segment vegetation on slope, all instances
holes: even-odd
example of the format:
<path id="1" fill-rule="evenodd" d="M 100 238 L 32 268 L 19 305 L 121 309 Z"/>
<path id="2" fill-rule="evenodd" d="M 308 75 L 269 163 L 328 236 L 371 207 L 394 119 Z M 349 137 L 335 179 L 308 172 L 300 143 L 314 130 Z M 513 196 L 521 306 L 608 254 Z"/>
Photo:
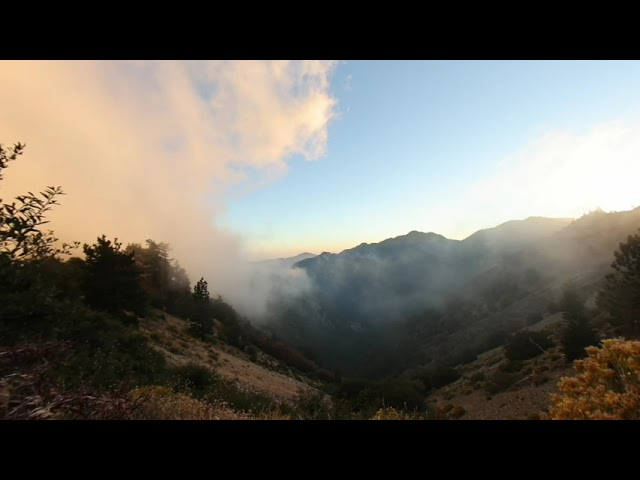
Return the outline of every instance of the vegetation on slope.
<path id="1" fill-rule="evenodd" d="M 589 346 L 586 350 L 588 357 L 574 362 L 576 376 L 562 378 L 559 383 L 560 393 L 552 396 L 552 406 L 544 417 L 555 420 L 640 420 L 640 341 L 635 341 L 620 339 L 607 339 L 602 342 L 602 347 Z"/>
<path id="2" fill-rule="evenodd" d="M 283 321 L 295 324 L 309 312 L 328 314 L 326 325 L 297 324 L 302 339 L 320 339 L 324 346 L 304 344 L 300 347 L 330 367 L 345 367 L 355 353 L 367 376 L 335 374 L 276 336 L 256 329 L 221 297 L 211 298 L 204 277 L 191 289 L 189 278 L 176 260 L 169 258 L 170 245 L 148 239 L 145 244 L 123 244 L 102 234 L 95 243 L 82 245 L 85 258 L 69 257 L 79 244 L 58 246 L 53 232 L 44 230 L 46 215 L 64 192 L 58 187 L 49 187 L 41 193 L 18 196 L 13 203 L 0 203 L 0 417 L 7 418 L 300 418 L 311 419 L 466 418 L 474 412 L 452 402 L 432 408 L 426 399 L 449 385 L 461 385 L 489 396 L 513 391 L 528 382 L 538 386 L 548 381 L 541 358 L 556 361 L 556 341 L 568 362 L 583 355 L 586 347 L 590 358 L 577 365 L 584 376 L 559 384 L 564 397 L 554 397 L 550 418 L 633 418 L 637 414 L 635 344 L 604 343 L 608 357 L 597 349 L 596 319 L 601 333 L 610 330 L 630 336 L 637 335 L 640 291 L 640 235 L 631 235 L 615 254 L 614 273 L 608 276 L 598 294 L 597 310 L 586 307 L 584 299 L 567 289 L 559 302 L 553 290 L 545 286 L 549 272 L 525 260 L 521 251 L 509 251 L 505 257 L 480 258 L 473 268 L 495 261 L 505 261 L 514 268 L 492 267 L 484 270 L 438 306 L 417 311 L 395 323 L 361 323 L 356 316 L 344 323 L 344 312 L 357 305 L 358 293 L 371 295 L 366 283 L 354 282 L 354 297 L 335 304 L 333 313 L 309 298 L 280 312 Z M 162 321 L 165 312 L 182 318 L 192 337 L 179 346 L 183 351 L 196 341 L 208 347 L 218 343 L 231 346 L 254 363 L 266 367 L 284 363 L 290 372 L 326 382 L 326 387 L 301 389 L 289 402 L 245 389 L 209 365 L 169 362 L 150 334 L 140 328 L 141 322 Z M 415 258 L 434 266 L 434 272 L 447 276 L 447 267 L 433 254 L 457 248 L 438 235 L 413 235 L 401 242 L 386 241 L 382 257 L 401 283 L 391 287 L 392 293 L 410 286 L 436 294 L 451 278 L 442 283 L 409 285 L 421 269 Z M 483 352 L 502 345 L 506 361 L 489 371 L 465 372 L 465 366 Z M 537 326 L 547 303 L 562 313 L 564 326 L 556 332 L 526 330 L 509 336 L 524 325 Z M 375 249 L 362 245 L 348 254 L 350 261 L 362 266 L 359 275 L 375 270 Z M 565 268 L 608 245 L 609 237 L 596 236 Z M 24 152 L 23 145 L 0 149 L 0 181 L 4 169 Z M 593 293 L 598 288 L 597 269 L 573 283 L 583 295 Z M 584 236 L 584 222 L 574 222 L 554 236 L 553 244 L 579 233 Z M 581 395 L 592 395 L 592 388 L 610 400 L 605 406 L 588 403 Z M 397 247 L 406 252 L 420 244 L 419 257 L 396 259 Z M 615 378 L 618 363 L 629 378 Z M 366 306 L 375 317 L 376 304 Z M 324 262 L 323 255 L 306 261 Z"/>
<path id="3" fill-rule="evenodd" d="M 182 315 L 185 321 L 197 325 L 193 332 L 202 338 L 213 336 L 213 318 L 220 322 L 219 339 L 246 350 L 257 349 L 254 343 L 311 374 L 318 372 L 330 376 L 299 353 L 253 329 L 221 298 L 210 300 L 205 279 L 200 279 L 192 293 L 187 275 L 176 261 L 169 259 L 167 244 L 147 240 L 146 247 L 122 244 L 103 235 L 94 243 L 83 245 L 85 259 L 75 257 L 65 260 L 79 244 L 56 246 L 57 240 L 51 231 L 45 232 L 46 215 L 64 193 L 59 187 L 49 187 L 39 195 L 31 193 L 17 197 L 13 203 L 0 203 L 0 400 L 0 415 L 4 418 L 140 418 L 144 399 L 150 402 L 166 397 L 167 389 L 175 393 L 174 411 L 179 412 L 187 396 L 195 402 L 206 402 L 213 410 L 195 408 L 193 418 L 203 418 L 221 407 L 247 412 L 239 415 L 259 415 L 263 412 L 287 408 L 290 413 L 296 411 L 264 395 L 244 390 L 210 370 L 196 365 L 172 366 L 140 330 L 140 319 L 157 313 L 151 307 Z M 0 180 L 4 169 L 24 152 L 24 145 L 6 148 L 0 145 Z M 151 395 L 129 394 L 133 390 Z"/>

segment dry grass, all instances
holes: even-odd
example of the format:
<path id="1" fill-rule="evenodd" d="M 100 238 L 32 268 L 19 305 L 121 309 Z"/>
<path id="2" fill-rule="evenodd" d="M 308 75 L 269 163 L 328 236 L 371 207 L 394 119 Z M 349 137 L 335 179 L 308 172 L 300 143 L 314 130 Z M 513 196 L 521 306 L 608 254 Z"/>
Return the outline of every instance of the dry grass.
<path id="1" fill-rule="evenodd" d="M 141 407 L 136 412 L 135 419 L 148 420 L 248 420 L 252 418 L 249 414 L 234 411 L 223 403 L 213 404 L 194 399 L 186 395 L 173 392 L 170 388 L 159 386 L 138 388 L 129 394 L 134 401 L 141 401 Z"/>
<path id="2" fill-rule="evenodd" d="M 427 419 L 426 415 L 414 414 L 409 413 L 404 411 L 398 410 L 392 407 L 382 407 L 375 413 L 371 420 L 391 420 L 395 421 L 404 420 L 425 420 Z"/>
<path id="3" fill-rule="evenodd" d="M 184 394 L 177 393 L 166 387 L 158 386 L 153 386 L 136 389 L 130 393 L 130 398 L 142 406 L 136 410 L 135 419 L 148 420 L 290 420 L 289 416 L 274 408 L 252 415 L 246 412 L 238 412 L 223 402 L 217 402 L 210 399 L 206 402 L 192 398 Z"/>
<path id="4" fill-rule="evenodd" d="M 299 390 L 312 382 L 303 377 L 301 381 L 251 362 L 247 354 L 234 347 L 218 342 L 206 342 L 189 335 L 187 322 L 169 314 L 165 314 L 166 321 L 160 322 L 149 319 L 142 320 L 140 324 L 141 331 L 152 341 L 153 348 L 162 353 L 170 364 L 179 366 L 191 363 L 195 363 L 216 371 L 220 375 L 234 382 L 242 389 L 265 394 L 278 401 L 288 401 L 294 398 Z M 276 360 L 261 354 L 270 364 L 278 364 Z"/>
<path id="5" fill-rule="evenodd" d="M 459 405 L 467 411 L 460 419 L 466 420 L 482 419 L 486 420 L 527 418 L 548 408 L 551 404 L 551 394 L 558 392 L 557 381 L 571 370 L 571 366 L 566 363 L 554 347 L 536 358 L 523 362 L 521 379 L 500 391 L 487 394 L 487 389 L 494 375 L 506 361 L 502 349 L 495 349 L 480 356 L 474 361 L 464 367 L 462 378 L 450 385 L 443 387 L 430 396 L 428 400 L 438 412 L 450 404 Z"/>

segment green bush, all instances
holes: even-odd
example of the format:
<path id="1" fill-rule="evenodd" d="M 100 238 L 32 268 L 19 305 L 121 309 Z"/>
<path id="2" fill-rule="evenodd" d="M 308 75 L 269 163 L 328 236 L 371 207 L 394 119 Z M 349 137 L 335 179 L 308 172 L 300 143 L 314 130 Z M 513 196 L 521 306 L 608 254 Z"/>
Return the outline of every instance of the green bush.
<path id="1" fill-rule="evenodd" d="M 601 340 L 587 319 L 567 319 L 560 333 L 560 342 L 561 348 L 565 356 L 567 362 L 586 357 L 586 347 L 591 346 L 597 346 Z"/>
<path id="2" fill-rule="evenodd" d="M 440 409 L 437 413 L 437 419 L 458 419 L 466 414 L 466 409 L 460 405 L 448 404 Z"/>
<path id="3" fill-rule="evenodd" d="M 475 383 L 476 382 L 480 382 L 485 381 L 487 377 L 486 376 L 483 372 L 476 372 L 470 377 L 470 381 Z"/>
<path id="4" fill-rule="evenodd" d="M 146 338 L 133 327 L 124 325 L 117 319 L 106 313 L 79 308 L 65 316 L 65 321 L 58 324 L 60 338 L 71 339 L 75 345 L 68 358 L 60 365 L 53 370 L 57 378 L 67 387 L 77 387 L 85 384 L 95 388 L 110 388 L 124 381 L 130 382 L 134 386 L 142 386 L 165 382 L 167 374 L 167 365 L 163 356 L 151 348 Z"/>
<path id="5" fill-rule="evenodd" d="M 335 414 L 330 399 L 327 398 L 326 394 L 320 391 L 307 388 L 301 388 L 298 392 L 293 401 L 293 409 L 292 411 L 294 418 L 308 420 L 328 420 L 335 419 Z"/>
<path id="6" fill-rule="evenodd" d="M 174 367 L 171 372 L 171 380 L 176 391 L 181 392 L 189 392 L 195 398 L 200 399 L 215 390 L 215 388 L 221 381 L 220 377 L 213 371 L 197 364 L 190 363 L 183 366 Z"/>
<path id="7" fill-rule="evenodd" d="M 426 390 L 440 388 L 454 382 L 460 378 L 460 374 L 455 369 L 448 367 L 438 367 L 434 368 L 425 368 L 418 372 L 414 377 L 421 382 Z"/>
<path id="8" fill-rule="evenodd" d="M 508 339 L 505 348 L 505 356 L 510 360 L 526 360 L 542 354 L 545 350 L 553 346 L 553 342 L 550 340 L 549 335 L 543 332 L 525 331 L 511 335 Z"/>
<path id="9" fill-rule="evenodd" d="M 283 406 L 265 394 L 247 389 L 230 380 L 223 378 L 213 370 L 194 363 L 172 368 L 169 377 L 173 389 L 180 393 L 186 393 L 194 398 L 213 403 L 223 402 L 238 411 L 257 413 L 272 410 Z"/>

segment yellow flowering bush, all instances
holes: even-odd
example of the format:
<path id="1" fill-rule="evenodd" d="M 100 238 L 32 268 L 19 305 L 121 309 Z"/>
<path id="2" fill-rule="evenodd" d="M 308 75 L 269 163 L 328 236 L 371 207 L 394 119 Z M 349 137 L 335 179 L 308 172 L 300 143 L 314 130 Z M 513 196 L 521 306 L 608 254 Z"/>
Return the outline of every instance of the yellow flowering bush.
<path id="1" fill-rule="evenodd" d="M 138 419 L 173 420 L 244 420 L 252 418 L 247 414 L 236 412 L 223 403 L 213 404 L 194 399 L 184 394 L 176 393 L 167 387 L 157 386 L 138 388 L 130 394 L 133 399 L 140 402 L 141 406 L 136 415 Z"/>
<path id="2" fill-rule="evenodd" d="M 401 410 L 397 410 L 392 407 L 381 407 L 370 420 L 425 420 L 427 416 L 423 416 L 418 414 L 408 413 Z"/>
<path id="3" fill-rule="evenodd" d="M 588 357 L 574 362 L 574 368 L 579 374 L 575 377 L 562 377 L 557 385 L 561 393 L 552 395 L 552 406 L 542 418 L 557 420 L 576 420 L 580 419 L 605 420 L 640 419 L 640 342 L 621 339 L 609 339 L 602 342 L 602 348 L 590 347 L 586 349 Z"/>

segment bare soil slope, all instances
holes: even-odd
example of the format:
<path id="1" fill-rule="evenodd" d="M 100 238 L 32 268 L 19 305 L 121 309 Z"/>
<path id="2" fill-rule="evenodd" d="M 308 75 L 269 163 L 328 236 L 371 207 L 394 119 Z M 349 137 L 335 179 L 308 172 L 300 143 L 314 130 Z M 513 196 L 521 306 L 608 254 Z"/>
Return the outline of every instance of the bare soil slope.
<path id="1" fill-rule="evenodd" d="M 217 339 L 206 341 L 196 338 L 188 332 L 188 322 L 172 315 L 158 311 L 149 318 L 142 320 L 140 324 L 141 331 L 150 338 L 154 348 L 164 354 L 170 364 L 177 365 L 196 363 L 216 371 L 221 375 L 235 382 L 241 388 L 266 394 L 277 400 L 290 400 L 302 389 L 313 387 L 313 382 L 299 373 L 294 371 L 273 358 L 259 351 L 256 362 L 252 362 L 248 354 Z"/>

